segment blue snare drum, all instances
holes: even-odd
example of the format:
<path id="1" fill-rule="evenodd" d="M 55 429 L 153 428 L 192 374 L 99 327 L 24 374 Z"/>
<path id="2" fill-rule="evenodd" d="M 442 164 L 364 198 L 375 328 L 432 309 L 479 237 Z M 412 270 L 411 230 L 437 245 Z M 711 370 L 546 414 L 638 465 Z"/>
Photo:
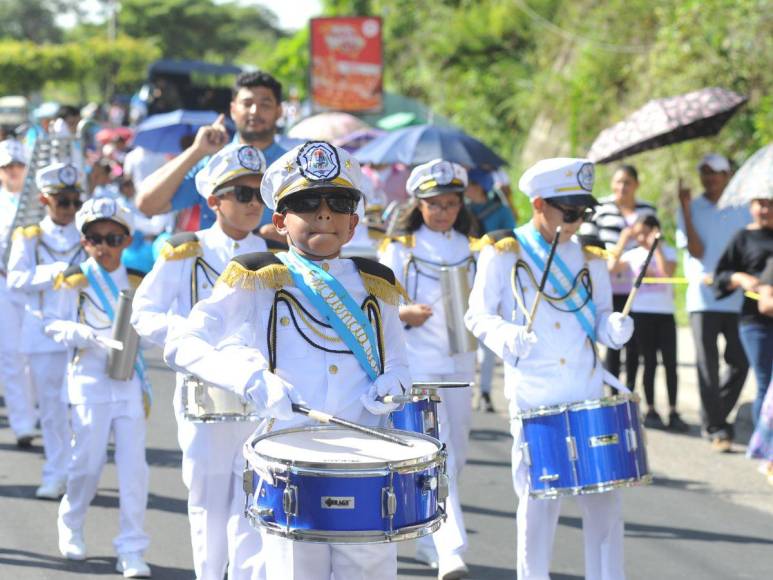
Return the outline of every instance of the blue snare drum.
<path id="1" fill-rule="evenodd" d="M 440 442 L 423 434 L 400 432 L 399 436 L 413 443 L 411 447 L 400 446 L 338 427 L 315 426 L 283 430 L 257 436 L 245 444 L 244 452 L 248 465 L 245 475 L 245 487 L 248 494 L 247 514 L 253 526 L 293 540 L 329 543 L 379 543 L 412 539 L 432 533 L 438 529 L 444 517 L 443 507 L 447 490 L 445 471 L 445 450 Z"/>
<path id="2" fill-rule="evenodd" d="M 523 455 L 529 470 L 530 496 L 540 498 L 550 498 L 566 495 L 597 493 L 621 487 L 651 483 L 639 413 L 638 398 L 634 395 L 617 395 L 596 400 L 534 409 L 519 415 L 523 425 Z"/>
<path id="3" fill-rule="evenodd" d="M 425 434 L 435 438 L 439 438 L 438 417 L 438 410 L 437 406 L 441 401 L 436 389 L 414 384 L 409 395 L 409 400 L 404 403 L 402 408 L 391 413 L 390 418 L 392 425 L 395 429 Z"/>

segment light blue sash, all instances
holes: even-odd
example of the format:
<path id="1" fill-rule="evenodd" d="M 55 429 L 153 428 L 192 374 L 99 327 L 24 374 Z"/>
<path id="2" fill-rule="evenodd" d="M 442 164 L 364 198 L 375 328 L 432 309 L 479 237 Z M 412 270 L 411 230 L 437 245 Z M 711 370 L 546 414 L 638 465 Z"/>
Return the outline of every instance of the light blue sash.
<path id="1" fill-rule="evenodd" d="M 102 287 L 96 277 L 94 270 L 97 271 L 112 295 L 114 301 L 117 301 L 119 294 L 119 290 L 114 282 L 107 272 L 95 261 L 90 259 L 80 265 L 82 271 L 88 280 L 102 306 L 111 322 L 115 320 L 115 312 Z M 152 389 L 150 384 L 145 377 L 145 362 L 140 351 L 135 362 L 134 368 L 140 380 L 143 392 L 147 398 L 148 408 L 152 403 Z"/>
<path id="2" fill-rule="evenodd" d="M 300 255 L 292 248 L 287 252 L 281 252 L 276 255 L 288 268 L 296 285 L 336 332 L 351 351 L 371 380 L 375 380 L 381 373 L 381 362 L 375 333 L 364 312 L 338 280 L 313 262 Z"/>
<path id="3" fill-rule="evenodd" d="M 596 309 L 588 290 L 583 286 L 578 286 L 575 290 L 584 306 L 580 308 L 577 301 L 569 295 L 575 275 L 556 252 L 552 263 L 555 267 L 548 274 L 548 279 L 558 295 L 568 297 L 565 301 L 590 339 L 595 342 L 596 338 L 595 327 Z M 535 265 L 544 272 L 545 266 L 551 247 L 544 239 L 531 222 L 528 223 L 514 230 L 517 239 Z"/>

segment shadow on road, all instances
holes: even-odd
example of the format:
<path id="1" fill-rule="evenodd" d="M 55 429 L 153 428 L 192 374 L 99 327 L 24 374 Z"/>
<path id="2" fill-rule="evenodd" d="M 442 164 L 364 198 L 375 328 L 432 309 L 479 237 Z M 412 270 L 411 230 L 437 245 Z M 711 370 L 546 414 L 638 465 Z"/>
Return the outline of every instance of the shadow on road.
<path id="1" fill-rule="evenodd" d="M 470 431 L 470 439 L 476 441 L 495 441 L 512 440 L 512 437 L 509 431 L 503 430 L 481 429 L 474 429 Z"/>

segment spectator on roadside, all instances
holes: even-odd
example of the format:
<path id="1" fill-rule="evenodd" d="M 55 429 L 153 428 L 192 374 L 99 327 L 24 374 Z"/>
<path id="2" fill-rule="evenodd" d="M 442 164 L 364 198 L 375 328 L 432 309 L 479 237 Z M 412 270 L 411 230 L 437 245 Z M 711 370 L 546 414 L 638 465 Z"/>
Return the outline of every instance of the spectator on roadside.
<path id="1" fill-rule="evenodd" d="M 59 109 L 57 113 L 51 129 L 51 133 L 61 136 L 74 136 L 77 132 L 77 127 L 81 118 L 80 111 L 77 107 L 69 105 L 62 105 Z"/>
<path id="2" fill-rule="evenodd" d="M 96 198 L 101 197 L 105 197 L 113 199 L 117 199 L 120 194 L 118 187 L 114 182 L 112 162 L 107 158 L 104 157 L 97 160 L 92 167 L 89 175 L 90 189 L 92 196 Z"/>
<path id="3" fill-rule="evenodd" d="M 684 258 L 684 271 L 688 281 L 686 304 L 695 345 L 697 371 L 702 407 L 703 434 L 711 441 L 713 450 L 729 453 L 734 435 L 734 427 L 726 420 L 737 402 L 748 371 L 748 363 L 739 338 L 738 329 L 739 314 L 744 295 L 736 290 L 722 299 L 716 298 L 706 280 L 714 271 L 721 255 L 736 232 L 751 222 L 748 207 L 718 209 L 717 204 L 731 176 L 729 161 L 723 156 L 713 153 L 705 156 L 697 166 L 704 193 L 693 199 L 690 189 L 679 183 L 680 210 L 678 214 L 677 247 L 688 249 Z M 725 339 L 724 359 L 727 365 L 726 372 L 720 377 L 717 339 L 721 333 Z"/>
<path id="4" fill-rule="evenodd" d="M 677 391 L 678 387 L 676 322 L 674 316 L 674 297 L 673 286 L 669 284 L 643 284 L 633 300 L 631 315 L 634 320 L 634 331 L 633 340 L 637 341 L 637 350 L 644 360 L 643 384 L 647 409 L 644 420 L 645 428 L 662 428 L 666 426 L 655 408 L 654 390 L 658 351 L 665 371 L 669 406 L 668 430 L 685 433 L 689 428 L 677 413 Z M 613 257 L 609 259 L 608 265 L 611 273 L 627 270 L 634 279 L 639 275 L 656 237 L 661 232 L 660 223 L 656 217 L 648 214 L 639 218 L 633 226 L 622 231 Z M 675 250 L 661 239 L 645 274 L 647 277 L 664 278 L 673 277 L 677 264 L 677 255 Z M 624 252 L 620 251 L 633 238 L 639 246 Z M 633 366 L 632 382 L 635 383 L 637 366 Z"/>
<path id="5" fill-rule="evenodd" d="M 600 198 L 591 221 L 591 228 L 583 228 L 583 234 L 600 239 L 608 250 L 612 250 L 616 245 L 624 228 L 632 226 L 641 216 L 656 215 L 655 207 L 651 204 L 637 199 L 636 193 L 639 187 L 638 171 L 631 165 L 620 165 L 613 174 L 611 183 L 612 195 Z M 622 311 L 632 287 L 633 279 L 629 270 L 612 274 L 613 308 L 616 312 Z M 633 391 L 638 360 L 636 341 L 632 340 L 625 345 L 626 385 Z M 605 368 L 617 378 L 620 372 L 620 350 L 610 348 L 606 349 Z M 624 250 L 636 248 L 636 240 L 630 239 Z"/>
<path id="6" fill-rule="evenodd" d="M 759 277 L 765 268 L 768 260 L 773 254 L 773 195 L 769 197 L 752 199 L 750 208 L 753 221 L 745 228 L 737 232 L 719 259 L 714 275 L 715 296 L 722 298 L 729 295 L 739 288 L 748 293 L 757 293 L 761 282 Z M 746 294 L 742 305 L 739 328 L 740 340 L 747 358 L 753 370 L 757 384 L 757 393 L 752 410 L 753 422 L 757 422 L 771 377 L 773 366 L 773 319 L 759 312 L 757 298 Z"/>

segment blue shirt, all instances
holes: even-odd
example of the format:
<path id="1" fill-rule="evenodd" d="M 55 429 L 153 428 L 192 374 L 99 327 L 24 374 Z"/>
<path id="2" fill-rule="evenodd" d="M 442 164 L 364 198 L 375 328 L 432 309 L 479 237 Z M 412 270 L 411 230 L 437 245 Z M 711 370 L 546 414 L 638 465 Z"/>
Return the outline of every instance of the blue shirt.
<path id="1" fill-rule="evenodd" d="M 468 205 L 470 210 L 480 222 L 481 230 L 481 235 L 492 231 L 503 229 L 514 229 L 516 225 L 515 219 L 510 209 L 498 200 L 491 200 L 483 204 L 471 203 Z"/>
<path id="2" fill-rule="evenodd" d="M 685 250 L 684 255 L 684 272 L 689 281 L 686 296 L 686 307 L 688 312 L 712 311 L 717 312 L 740 312 L 743 300 L 743 292 L 737 291 L 722 299 L 715 299 L 713 289 L 702 281 L 706 275 L 713 275 L 719 259 L 727 246 L 737 232 L 751 222 L 751 216 L 747 207 L 729 207 L 720 209 L 704 195 L 691 200 L 690 209 L 693 225 L 704 247 L 704 253 L 701 259 L 694 258 Z M 682 213 L 679 209 L 676 239 L 677 246 L 683 249 L 687 247 L 687 237 Z"/>
<path id="3" fill-rule="evenodd" d="M 206 166 L 210 158 L 207 156 L 199 161 L 188 173 L 172 198 L 171 203 L 173 210 L 181 210 L 198 204 L 200 208 L 200 229 L 210 228 L 215 221 L 215 214 L 208 206 L 204 197 L 199 194 L 195 182 L 196 174 Z M 285 149 L 276 143 L 272 143 L 267 149 L 261 149 L 269 166 L 285 153 Z M 273 212 L 266 208 L 260 226 L 271 222 Z M 238 133 L 231 142 L 239 143 Z"/>

